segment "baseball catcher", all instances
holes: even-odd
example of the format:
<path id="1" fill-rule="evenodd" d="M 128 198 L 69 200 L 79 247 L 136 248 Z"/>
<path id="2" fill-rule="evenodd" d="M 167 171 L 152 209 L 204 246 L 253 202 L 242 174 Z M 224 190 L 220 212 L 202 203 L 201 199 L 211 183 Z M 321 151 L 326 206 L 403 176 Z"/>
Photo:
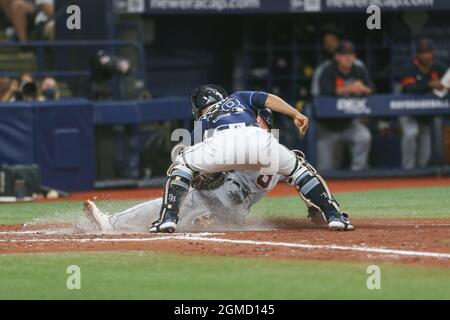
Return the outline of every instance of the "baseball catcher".
<path id="1" fill-rule="evenodd" d="M 194 90 L 191 96 L 193 116 L 202 124 L 203 141 L 183 149 L 168 170 L 168 177 L 165 188 L 159 219 L 152 224 L 149 232 L 158 232 L 171 233 L 176 231 L 180 210 L 183 205 L 196 173 L 205 174 L 232 171 L 258 170 L 267 175 L 281 175 L 299 190 L 300 195 L 311 206 L 315 207 L 323 213 L 330 229 L 339 230 L 352 230 L 353 226 L 345 213 L 343 213 L 331 194 L 324 181 L 308 163 L 300 152 L 294 152 L 281 145 L 271 133 L 259 127 L 257 123 L 258 112 L 266 108 L 286 115 L 292 118 L 300 133 L 304 135 L 308 127 L 308 118 L 277 96 L 262 92 L 238 91 L 229 96 L 223 88 L 215 85 L 203 85 Z"/>

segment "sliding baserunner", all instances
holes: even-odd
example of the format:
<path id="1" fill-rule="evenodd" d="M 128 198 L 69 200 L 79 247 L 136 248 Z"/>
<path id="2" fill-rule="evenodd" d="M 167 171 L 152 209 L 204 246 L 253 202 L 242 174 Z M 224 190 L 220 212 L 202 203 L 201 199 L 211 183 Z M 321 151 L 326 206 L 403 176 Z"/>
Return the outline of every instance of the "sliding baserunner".
<path id="1" fill-rule="evenodd" d="M 280 175 L 268 175 L 262 174 L 258 171 L 237 171 L 223 173 L 205 178 L 199 175 L 194 180 L 193 187 L 189 191 L 184 204 L 180 211 L 180 224 L 187 229 L 195 227 L 196 229 L 213 224 L 242 224 L 249 213 L 252 206 L 274 188 L 279 181 L 284 178 Z M 162 198 L 158 198 L 137 205 L 124 211 L 111 215 L 101 212 L 92 201 L 85 201 L 84 208 L 86 215 L 93 224 L 98 231 L 138 232 L 147 232 L 151 225 L 151 221 L 157 220 L 162 203 Z M 262 129 L 270 131 L 273 125 L 273 119 L 272 112 L 268 109 L 263 109 L 258 113 L 257 122 Z M 326 224 L 323 214 L 314 207 L 309 206 L 309 216 L 316 225 Z"/>

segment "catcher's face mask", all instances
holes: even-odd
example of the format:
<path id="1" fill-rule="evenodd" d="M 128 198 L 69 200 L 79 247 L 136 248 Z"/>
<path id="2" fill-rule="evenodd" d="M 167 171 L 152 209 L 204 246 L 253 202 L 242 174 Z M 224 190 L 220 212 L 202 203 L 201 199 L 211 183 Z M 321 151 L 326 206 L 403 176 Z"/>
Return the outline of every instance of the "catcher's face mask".
<path id="1" fill-rule="evenodd" d="M 258 116 L 265 122 L 267 126 L 269 131 L 273 128 L 273 114 L 271 110 L 267 108 L 264 108 L 258 112 Z"/>

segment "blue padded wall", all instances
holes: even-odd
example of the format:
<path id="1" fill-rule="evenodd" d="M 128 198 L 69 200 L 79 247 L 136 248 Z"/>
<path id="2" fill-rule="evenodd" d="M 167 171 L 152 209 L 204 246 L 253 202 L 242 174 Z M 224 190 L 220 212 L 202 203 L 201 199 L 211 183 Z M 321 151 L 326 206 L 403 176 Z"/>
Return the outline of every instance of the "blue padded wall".
<path id="1" fill-rule="evenodd" d="M 9 164 L 31 164 L 35 162 L 34 155 L 34 112 L 31 105 L 23 103 L 10 104 L 0 103 L 0 164 L 4 163 Z"/>
<path id="2" fill-rule="evenodd" d="M 95 176 L 95 158 L 93 106 L 90 102 L 83 100 L 62 100 L 35 104 L 36 148 L 36 161 L 41 167 L 43 184 L 50 187 L 70 191 L 90 190 L 94 188 Z"/>

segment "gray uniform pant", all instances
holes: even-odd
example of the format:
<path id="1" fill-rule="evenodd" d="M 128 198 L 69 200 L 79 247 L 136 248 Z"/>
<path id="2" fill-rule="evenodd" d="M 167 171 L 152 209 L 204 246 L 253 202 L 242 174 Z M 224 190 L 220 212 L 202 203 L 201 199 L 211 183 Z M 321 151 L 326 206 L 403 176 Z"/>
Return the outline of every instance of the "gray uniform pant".
<path id="1" fill-rule="evenodd" d="M 180 229 L 189 228 L 195 218 L 213 214 L 221 223 L 230 222 L 235 223 L 243 220 L 249 214 L 250 200 L 245 197 L 240 187 L 228 179 L 219 189 L 208 191 L 207 190 L 201 191 L 194 189 L 190 189 L 184 202 L 179 214 L 180 219 L 179 225 Z M 158 198 L 137 205 L 124 211 L 114 214 L 108 218 L 115 231 L 130 232 L 147 232 L 153 221 L 158 219 L 160 210 L 162 205 L 162 198 Z"/>
<path id="2" fill-rule="evenodd" d="M 153 221 L 158 219 L 160 210 L 162 205 L 162 198 L 158 198 L 139 204 L 124 211 L 115 214 L 109 217 L 109 221 L 115 230 L 125 232 L 147 232 Z M 204 203 L 200 192 L 194 191 L 188 193 L 186 200 L 180 211 L 180 224 L 191 222 L 196 217 L 209 214 L 210 210 Z"/>
<path id="3" fill-rule="evenodd" d="M 331 170 L 339 168 L 343 155 L 343 145 L 349 145 L 351 156 L 351 170 L 357 171 L 366 168 L 368 164 L 368 160 L 371 144 L 371 134 L 367 127 L 361 123 L 359 119 L 354 119 L 351 124 L 344 130 L 337 132 L 329 130 L 320 125 L 317 126 L 317 137 L 318 135 L 317 150 L 318 170 Z"/>
<path id="4" fill-rule="evenodd" d="M 405 116 L 398 119 L 402 130 L 401 144 L 402 158 L 402 165 L 404 169 L 413 169 L 417 167 L 423 168 L 427 166 L 431 155 L 431 127 L 429 123 L 421 123 L 414 117 Z"/>

